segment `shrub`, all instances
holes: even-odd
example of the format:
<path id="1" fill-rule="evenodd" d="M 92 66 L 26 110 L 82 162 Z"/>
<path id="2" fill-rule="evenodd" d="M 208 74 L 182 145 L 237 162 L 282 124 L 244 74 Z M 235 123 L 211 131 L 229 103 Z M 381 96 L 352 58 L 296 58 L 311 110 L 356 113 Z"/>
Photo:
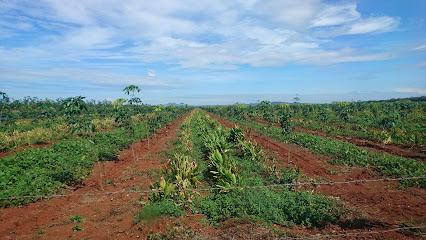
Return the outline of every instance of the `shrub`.
<path id="1" fill-rule="evenodd" d="M 328 222 L 334 222 L 340 218 L 339 210 L 333 207 L 331 200 L 304 192 L 298 193 L 286 190 L 282 192 L 275 192 L 269 189 L 247 189 L 240 191 L 236 191 L 219 194 L 214 194 L 199 199 L 199 210 L 208 217 L 211 221 L 216 222 L 223 221 L 231 217 L 235 217 L 239 218 L 247 216 L 252 217 L 258 217 L 262 219 L 266 222 L 286 226 L 290 226 L 296 224 L 301 224 L 309 226 L 319 226 Z"/>

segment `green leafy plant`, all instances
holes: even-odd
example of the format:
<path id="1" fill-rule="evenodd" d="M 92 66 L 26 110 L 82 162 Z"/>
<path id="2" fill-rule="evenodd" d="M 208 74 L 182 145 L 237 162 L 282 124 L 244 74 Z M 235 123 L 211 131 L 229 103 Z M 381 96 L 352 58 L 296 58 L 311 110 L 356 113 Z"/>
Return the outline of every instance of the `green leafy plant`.
<path id="1" fill-rule="evenodd" d="M 62 104 L 62 108 L 64 112 L 65 115 L 70 117 L 81 114 L 82 111 L 88 109 L 87 107 L 87 103 L 85 103 L 83 99 L 86 97 L 78 96 L 76 97 L 72 97 L 65 99 L 63 103 Z"/>
<path id="2" fill-rule="evenodd" d="M 293 126 L 292 120 L 292 116 L 291 112 L 287 111 L 281 115 L 280 123 L 282 130 L 282 134 L 285 135 L 286 135 L 292 132 Z"/>
<path id="3" fill-rule="evenodd" d="M 253 161 L 260 161 L 264 160 L 264 153 L 261 147 L 255 142 L 248 141 L 244 140 L 239 140 L 238 145 L 240 149 L 243 156 L 249 156 L 249 158 Z"/>
<path id="4" fill-rule="evenodd" d="M 169 161 L 169 167 L 167 173 L 171 174 L 175 179 L 178 182 L 184 181 L 188 181 L 189 186 L 191 186 L 195 187 L 198 182 L 197 177 L 199 173 L 198 168 L 198 166 L 195 161 L 191 161 L 188 156 L 187 156 L 180 154 L 175 154 L 174 159 Z"/>
<path id="5" fill-rule="evenodd" d="M 236 176 L 237 168 L 234 162 L 231 158 L 226 155 L 222 155 L 217 148 L 209 157 L 213 168 L 213 170 L 209 171 L 215 176 L 213 177 L 217 179 L 217 183 L 216 186 L 222 188 L 228 188 L 233 187 L 237 185 L 237 178 Z"/>
<path id="6" fill-rule="evenodd" d="M 174 202 L 169 200 L 163 199 L 163 200 L 151 202 L 151 203 L 143 208 L 142 209 L 135 217 L 135 222 L 137 223 L 143 220 L 151 220 L 159 217 L 163 215 L 168 215 L 177 217 L 183 214 L 183 210 L 180 209 Z"/>
<path id="7" fill-rule="evenodd" d="M 204 144 L 205 146 L 208 150 L 208 152 L 213 152 L 213 151 L 217 150 L 221 153 L 225 153 L 229 151 L 232 147 L 232 143 L 229 142 L 227 133 L 223 130 L 219 130 L 217 131 L 213 131 L 207 132 L 204 136 Z"/>
<path id="8" fill-rule="evenodd" d="M 232 217 L 241 218 L 248 216 L 254 218 L 259 217 L 269 223 L 277 224 L 285 226 L 291 226 L 295 224 L 301 224 L 309 226 L 320 226 L 326 223 L 334 222 L 340 218 L 340 210 L 334 207 L 330 200 L 319 196 L 302 192 L 298 193 L 290 191 L 276 192 L 269 189 L 259 189 L 255 191 L 248 189 L 248 190 L 228 192 L 228 193 L 210 195 L 203 198 L 198 201 L 200 205 L 199 209 L 204 214 L 213 222 L 217 222 L 224 221 Z"/>
<path id="9" fill-rule="evenodd" d="M 140 92 L 141 90 L 138 86 L 134 85 L 128 85 L 130 86 L 126 86 L 123 90 L 127 95 L 131 96 L 131 99 L 128 100 L 128 103 L 132 105 L 133 104 L 137 104 L 141 103 L 141 102 L 140 98 L 134 96 L 135 91 Z"/>
<path id="10" fill-rule="evenodd" d="M 239 142 L 244 140 L 245 136 L 244 135 L 244 131 L 241 127 L 237 126 L 234 126 L 236 127 L 230 129 L 229 138 L 228 140 L 234 143 L 239 143 Z"/>
<path id="11" fill-rule="evenodd" d="M 74 232 L 78 231 L 82 231 L 85 229 L 83 228 L 78 224 L 77 225 L 72 228 L 72 229 Z"/>
<path id="12" fill-rule="evenodd" d="M 153 193 L 150 195 L 149 200 L 153 202 L 166 200 L 169 199 L 173 198 L 173 196 L 177 195 L 175 191 L 176 187 L 175 183 L 171 182 L 165 180 L 162 176 L 160 181 L 156 183 L 151 185 L 151 189 L 153 189 Z"/>
<path id="13" fill-rule="evenodd" d="M 70 222 L 74 223 L 81 222 L 85 222 L 85 218 L 84 220 L 83 217 L 79 214 L 76 215 L 72 217 L 69 218 Z"/>

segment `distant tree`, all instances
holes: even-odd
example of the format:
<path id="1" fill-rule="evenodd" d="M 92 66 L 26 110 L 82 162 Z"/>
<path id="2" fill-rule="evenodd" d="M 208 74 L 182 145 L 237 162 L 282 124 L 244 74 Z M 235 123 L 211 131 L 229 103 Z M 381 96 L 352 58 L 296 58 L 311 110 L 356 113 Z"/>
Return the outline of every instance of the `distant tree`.
<path id="1" fill-rule="evenodd" d="M 300 102 L 300 98 L 297 96 L 293 98 L 294 103 L 297 104 Z"/>
<path id="2" fill-rule="evenodd" d="M 261 101 L 259 105 L 262 105 L 267 106 L 271 105 L 271 102 L 267 100 L 262 100 L 264 101 Z"/>
<path id="3" fill-rule="evenodd" d="M 0 98 L 0 103 L 3 104 L 9 103 L 10 99 L 5 92 L 0 91 L 0 95 L 1 99 Z"/>
<path id="4" fill-rule="evenodd" d="M 16 122 L 17 116 L 11 111 L 10 106 L 10 99 L 5 92 L 1 92 L 0 90 L 0 122 L 7 122 L 10 124 L 14 124 L 15 120 Z"/>

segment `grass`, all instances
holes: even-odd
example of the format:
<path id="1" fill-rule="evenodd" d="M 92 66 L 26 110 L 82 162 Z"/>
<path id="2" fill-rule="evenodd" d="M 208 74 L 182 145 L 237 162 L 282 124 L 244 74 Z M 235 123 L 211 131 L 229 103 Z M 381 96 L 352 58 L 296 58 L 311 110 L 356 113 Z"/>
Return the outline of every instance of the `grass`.
<path id="1" fill-rule="evenodd" d="M 165 200 L 163 201 L 153 202 L 146 206 L 142 208 L 142 209 L 135 217 L 135 222 L 138 223 L 144 220 L 150 221 L 164 215 L 167 215 L 177 217 L 183 214 L 183 210 L 176 205 L 173 201 Z"/>

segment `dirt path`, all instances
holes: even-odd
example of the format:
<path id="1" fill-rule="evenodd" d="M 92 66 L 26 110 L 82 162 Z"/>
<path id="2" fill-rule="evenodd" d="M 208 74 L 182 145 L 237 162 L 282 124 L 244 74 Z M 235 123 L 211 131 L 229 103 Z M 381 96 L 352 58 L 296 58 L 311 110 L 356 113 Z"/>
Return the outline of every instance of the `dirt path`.
<path id="1" fill-rule="evenodd" d="M 423 225 L 426 221 L 426 190 L 419 188 L 407 188 L 399 189 L 396 182 L 376 182 L 372 183 L 365 183 L 349 184 L 317 187 L 315 190 L 340 200 L 350 211 L 354 218 L 366 220 L 363 224 L 355 224 L 364 230 L 372 228 L 382 229 L 387 229 L 406 224 Z M 284 143 L 276 141 L 266 136 L 257 134 L 251 131 L 251 137 L 265 149 L 269 149 L 270 155 L 277 159 L 277 164 L 286 167 L 300 167 L 301 173 L 306 175 L 319 181 L 328 181 L 335 182 L 362 179 L 378 179 L 383 177 L 377 175 L 374 171 L 355 167 L 351 167 L 340 165 L 333 165 L 329 163 L 332 158 L 315 155 L 308 150 L 295 144 Z M 234 127 L 234 124 L 210 113 L 207 113 L 226 127 Z M 334 232 L 338 232 L 347 227 L 345 223 L 342 223 L 338 226 L 331 227 Z M 390 238 L 394 237 L 398 238 L 398 235 L 393 236 L 389 235 Z M 407 237 L 400 234 L 399 237 Z"/>
<path id="2" fill-rule="evenodd" d="M 398 156 L 409 158 L 417 159 L 422 161 L 426 161 L 426 149 L 419 146 L 410 146 L 399 144 L 392 143 L 388 144 L 380 143 L 376 141 L 361 138 L 354 136 L 341 136 L 330 134 L 317 130 L 313 130 L 299 126 L 295 126 L 294 131 L 303 132 L 322 137 L 326 137 L 333 138 L 339 140 L 348 142 L 360 147 L 368 151 L 374 152 L 387 153 Z M 268 125 L 269 123 L 263 120 L 256 119 L 252 121 Z M 276 126 L 280 126 L 277 123 Z"/>
<path id="3" fill-rule="evenodd" d="M 132 237 L 137 238 L 141 232 L 133 222 L 135 213 L 139 211 L 144 203 L 140 199 L 140 194 L 120 193 L 121 194 L 90 196 L 66 197 L 39 201 L 23 207 L 0 209 L 0 239 L 65 239 L 69 238 L 82 239 L 127 239 Z M 116 162 L 107 162 L 103 165 L 96 165 L 91 175 L 79 185 L 65 191 L 65 194 L 81 194 L 111 192 L 126 190 L 148 190 L 150 184 L 158 178 L 159 169 L 167 160 L 162 155 L 162 151 L 167 151 L 171 147 L 167 143 L 177 138 L 177 131 L 179 124 L 189 113 L 187 113 L 156 133 L 149 141 L 149 148 L 147 140 L 133 144 L 128 150 L 122 151 Z M 73 223 L 68 219 L 79 214 L 86 220 L 80 223 Z M 73 227 L 80 225 L 85 230 L 73 231 Z M 100 174 L 106 173 L 104 177 L 100 178 Z"/>

